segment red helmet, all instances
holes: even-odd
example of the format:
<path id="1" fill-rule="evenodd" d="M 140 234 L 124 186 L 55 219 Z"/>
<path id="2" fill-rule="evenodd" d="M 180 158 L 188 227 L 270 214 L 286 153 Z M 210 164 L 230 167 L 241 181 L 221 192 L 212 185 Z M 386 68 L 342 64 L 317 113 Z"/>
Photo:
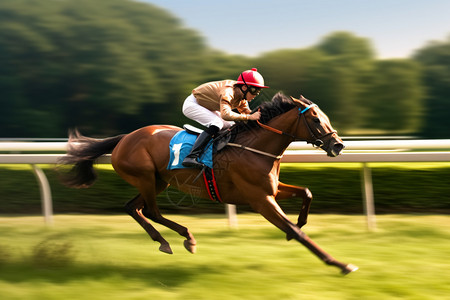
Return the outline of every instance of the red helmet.
<path id="1" fill-rule="evenodd" d="M 239 76 L 237 80 L 237 84 L 244 84 L 261 88 L 267 88 L 269 87 L 264 85 L 264 80 L 262 76 L 257 70 L 256 68 L 252 68 L 251 70 L 247 70 L 241 73 Z"/>

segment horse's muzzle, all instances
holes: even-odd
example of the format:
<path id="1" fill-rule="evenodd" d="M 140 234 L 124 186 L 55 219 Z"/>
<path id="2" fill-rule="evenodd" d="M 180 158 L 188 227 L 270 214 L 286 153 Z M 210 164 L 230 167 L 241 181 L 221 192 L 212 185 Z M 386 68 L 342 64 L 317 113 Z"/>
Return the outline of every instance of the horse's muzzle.
<path id="1" fill-rule="evenodd" d="M 335 157 L 339 155 L 345 147 L 343 143 L 337 142 L 330 146 L 329 151 L 327 151 L 327 155 L 331 157 Z"/>

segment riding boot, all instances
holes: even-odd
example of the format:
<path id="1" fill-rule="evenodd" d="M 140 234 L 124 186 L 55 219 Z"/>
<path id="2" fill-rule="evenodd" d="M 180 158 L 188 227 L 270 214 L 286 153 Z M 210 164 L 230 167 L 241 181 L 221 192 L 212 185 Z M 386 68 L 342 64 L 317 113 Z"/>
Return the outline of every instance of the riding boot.
<path id="1" fill-rule="evenodd" d="M 219 131 L 219 128 L 213 125 L 202 132 L 197 138 L 190 153 L 186 157 L 181 164 L 185 167 L 193 167 L 202 169 L 204 166 L 204 164 L 198 161 L 200 155 L 203 153 L 204 149 L 209 142 L 212 137 Z"/>

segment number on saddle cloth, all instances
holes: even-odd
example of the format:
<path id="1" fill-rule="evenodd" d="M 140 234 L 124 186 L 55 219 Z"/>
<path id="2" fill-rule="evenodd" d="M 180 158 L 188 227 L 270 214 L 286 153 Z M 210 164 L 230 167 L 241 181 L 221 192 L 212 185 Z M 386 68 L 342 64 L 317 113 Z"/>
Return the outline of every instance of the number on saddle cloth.
<path id="1" fill-rule="evenodd" d="M 192 126 L 191 126 L 185 130 L 181 131 L 174 135 L 170 142 L 170 158 L 169 163 L 167 167 L 168 170 L 187 168 L 182 165 L 184 159 L 190 152 L 196 140 L 198 135 L 202 131 Z M 210 141 L 199 158 L 200 163 L 201 162 L 210 168 L 213 168 L 212 154 L 213 150 L 212 141 Z M 194 132 L 198 134 L 190 133 Z"/>

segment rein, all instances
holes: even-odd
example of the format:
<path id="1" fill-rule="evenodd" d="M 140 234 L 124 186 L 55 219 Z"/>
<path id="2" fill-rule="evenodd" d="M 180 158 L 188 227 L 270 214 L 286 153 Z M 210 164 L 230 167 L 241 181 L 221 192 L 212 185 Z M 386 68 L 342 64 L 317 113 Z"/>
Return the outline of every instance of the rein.
<path id="1" fill-rule="evenodd" d="M 311 129 L 311 128 L 306 120 L 306 116 L 303 119 L 307 129 L 308 129 L 310 136 L 314 139 L 310 140 L 306 139 L 305 141 L 310 144 L 318 148 L 324 145 L 322 139 L 327 136 L 336 133 L 336 131 L 334 130 L 321 136 L 317 137 Z M 296 136 L 274 128 L 267 125 L 263 124 L 258 120 L 257 121 L 258 125 L 262 127 L 262 128 L 280 135 L 290 136 L 293 140 L 303 140 Z M 307 108 L 302 109 L 300 108 L 298 109 L 300 118 L 305 115 L 303 114 L 310 109 L 318 106 L 315 104 L 311 104 L 306 107 Z"/>
<path id="2" fill-rule="evenodd" d="M 276 155 L 266 152 L 262 151 L 249 147 L 238 144 L 232 143 L 227 143 L 228 146 L 231 146 L 239 148 L 256 153 L 270 157 L 274 158 L 277 160 L 281 159 L 283 155 L 276 156 Z"/>
<path id="3" fill-rule="evenodd" d="M 275 133 L 281 135 L 285 135 L 290 137 L 295 140 L 297 138 L 293 135 L 280 130 L 274 128 L 269 126 L 262 123 L 258 120 L 257 121 L 258 125 L 263 128 L 267 130 Z"/>
<path id="4" fill-rule="evenodd" d="M 317 137 L 314 133 L 306 120 L 306 116 L 303 119 L 311 137 L 314 139 L 310 140 L 305 140 L 306 142 L 311 144 L 315 147 L 319 148 L 324 145 L 322 138 L 333 134 L 337 132 L 334 130 L 321 136 Z M 277 160 L 281 159 L 283 155 L 276 155 L 262 151 L 249 147 L 238 144 L 232 143 L 227 143 L 228 146 L 232 146 L 263 155 L 273 158 Z M 303 140 L 292 134 L 283 131 L 264 124 L 257 120 L 258 125 L 264 129 L 280 135 L 284 135 L 289 137 L 293 140 Z M 305 115 L 303 114 L 313 107 L 317 107 L 317 104 L 311 104 L 303 109 L 299 108 L 299 114 L 300 118 Z"/>

